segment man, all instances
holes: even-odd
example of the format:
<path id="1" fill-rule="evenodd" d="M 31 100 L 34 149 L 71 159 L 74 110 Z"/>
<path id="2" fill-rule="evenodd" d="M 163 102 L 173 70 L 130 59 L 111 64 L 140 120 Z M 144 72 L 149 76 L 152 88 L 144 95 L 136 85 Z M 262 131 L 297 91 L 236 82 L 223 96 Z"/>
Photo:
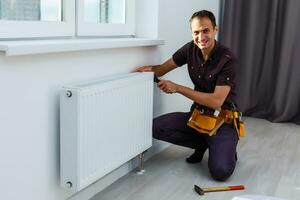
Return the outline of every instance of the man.
<path id="1" fill-rule="evenodd" d="M 174 53 L 173 56 L 161 65 L 147 66 L 139 67 L 136 71 L 143 72 L 153 71 L 158 76 L 162 76 L 172 70 L 187 63 L 189 75 L 194 85 L 194 89 L 180 85 L 168 80 L 160 80 L 157 85 L 163 92 L 171 94 L 178 93 L 194 101 L 191 111 L 196 107 L 200 109 L 209 110 L 213 110 L 230 109 L 235 102 L 235 74 L 234 70 L 235 60 L 231 52 L 216 41 L 215 37 L 218 31 L 216 24 L 214 15 L 209 11 L 203 10 L 193 14 L 190 19 L 190 25 L 192 33 L 193 41 L 186 44 Z M 223 181 L 230 177 L 234 170 L 236 163 L 236 148 L 238 141 L 238 137 L 233 125 L 225 123 L 218 129 L 216 134 L 212 136 L 199 133 L 187 125 L 187 122 L 192 113 L 175 112 L 167 114 L 154 119 L 153 126 L 153 137 L 160 140 L 195 149 L 195 151 L 190 157 L 185 160 L 189 163 L 196 163 L 201 162 L 203 155 L 208 148 L 209 154 L 208 166 L 211 174 L 214 179 Z"/>

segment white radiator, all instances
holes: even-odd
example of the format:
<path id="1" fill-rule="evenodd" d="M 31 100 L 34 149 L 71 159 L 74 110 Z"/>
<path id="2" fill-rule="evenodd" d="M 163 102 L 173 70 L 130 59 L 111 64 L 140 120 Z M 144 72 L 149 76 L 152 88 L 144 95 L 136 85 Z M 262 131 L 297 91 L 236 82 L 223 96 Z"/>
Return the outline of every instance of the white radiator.
<path id="1" fill-rule="evenodd" d="M 60 97 L 60 148 L 61 186 L 70 188 L 76 192 L 91 184 L 136 156 L 152 146 L 153 92 L 153 73 L 129 73 L 131 74 L 119 75 L 102 78 L 99 80 L 76 84 L 63 87 Z"/>

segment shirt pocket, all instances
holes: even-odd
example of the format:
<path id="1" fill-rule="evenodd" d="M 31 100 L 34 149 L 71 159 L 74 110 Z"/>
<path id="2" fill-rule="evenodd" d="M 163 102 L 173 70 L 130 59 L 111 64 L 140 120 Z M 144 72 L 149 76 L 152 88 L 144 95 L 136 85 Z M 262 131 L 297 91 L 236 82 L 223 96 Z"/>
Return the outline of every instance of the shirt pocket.
<path id="1" fill-rule="evenodd" d="M 212 73 L 208 73 L 204 76 L 203 81 L 204 79 L 203 84 L 204 84 L 203 86 L 205 89 L 207 93 L 212 93 L 214 92 L 216 83 L 217 75 Z"/>

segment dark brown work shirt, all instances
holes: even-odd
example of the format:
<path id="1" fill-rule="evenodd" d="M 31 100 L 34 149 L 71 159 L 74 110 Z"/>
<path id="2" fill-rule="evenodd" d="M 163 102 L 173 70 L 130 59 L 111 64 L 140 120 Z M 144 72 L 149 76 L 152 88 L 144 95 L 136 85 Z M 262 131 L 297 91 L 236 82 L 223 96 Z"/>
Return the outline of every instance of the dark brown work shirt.
<path id="1" fill-rule="evenodd" d="M 236 61 L 234 56 L 230 50 L 217 42 L 208 60 L 205 61 L 203 57 L 200 49 L 191 41 L 183 46 L 173 54 L 173 59 L 177 66 L 181 66 L 187 64 L 189 75 L 194 85 L 194 90 L 207 93 L 213 93 L 215 89 L 215 86 L 229 85 L 231 89 L 222 107 L 228 107 L 228 105 L 235 102 L 236 93 L 235 91 L 236 87 L 235 76 L 235 67 Z"/>

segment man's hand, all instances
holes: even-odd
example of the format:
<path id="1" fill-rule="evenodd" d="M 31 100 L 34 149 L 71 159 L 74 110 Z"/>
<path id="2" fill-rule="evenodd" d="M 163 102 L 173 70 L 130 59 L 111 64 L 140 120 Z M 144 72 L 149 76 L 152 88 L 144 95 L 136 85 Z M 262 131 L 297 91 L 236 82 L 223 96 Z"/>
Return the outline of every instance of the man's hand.
<path id="1" fill-rule="evenodd" d="M 172 70 L 176 68 L 177 66 L 173 60 L 174 59 L 170 58 L 162 64 L 158 65 L 150 65 L 139 67 L 134 70 L 134 72 L 153 72 L 159 77 L 160 77 Z"/>
<path id="2" fill-rule="evenodd" d="M 162 91 L 169 94 L 176 93 L 178 89 L 181 86 L 171 81 L 167 80 L 160 80 L 157 85 Z"/>
<path id="3" fill-rule="evenodd" d="M 141 66 L 143 67 L 139 67 L 134 70 L 134 72 L 152 72 L 152 66 Z"/>

